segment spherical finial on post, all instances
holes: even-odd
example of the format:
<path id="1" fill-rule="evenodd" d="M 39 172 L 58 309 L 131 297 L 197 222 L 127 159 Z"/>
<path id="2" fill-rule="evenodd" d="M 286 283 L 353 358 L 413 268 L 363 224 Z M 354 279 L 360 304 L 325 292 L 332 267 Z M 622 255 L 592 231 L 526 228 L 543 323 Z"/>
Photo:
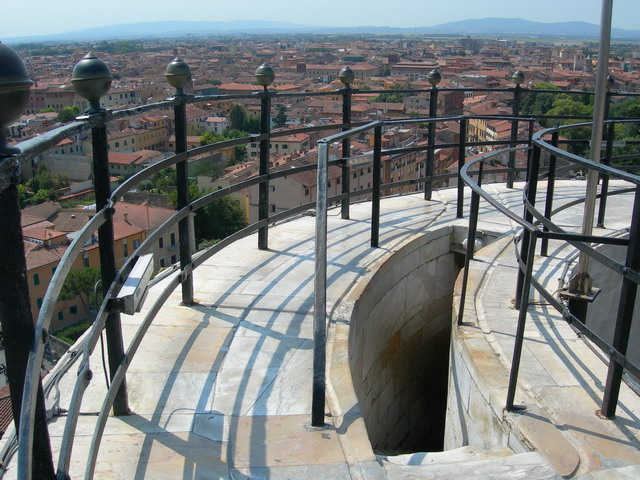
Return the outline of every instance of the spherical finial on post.
<path id="1" fill-rule="evenodd" d="M 72 82 L 77 94 L 89 101 L 90 107 L 87 113 L 95 113 L 103 110 L 100 104 L 100 98 L 108 92 L 111 86 L 112 80 L 112 76 L 109 67 L 100 59 L 91 52 L 88 52 L 74 67 L 72 77 Z"/>
<path id="2" fill-rule="evenodd" d="M 615 84 L 615 79 L 612 75 L 608 75 L 606 80 L 606 84 L 607 90 L 611 90 L 614 88 Z"/>
<path id="3" fill-rule="evenodd" d="M 171 62 L 170 62 L 165 71 L 165 78 L 170 85 L 176 89 L 176 96 L 184 95 L 184 88 L 191 79 L 192 74 L 189 65 L 179 57 L 177 57 Z"/>
<path id="4" fill-rule="evenodd" d="M 268 86 L 272 84 L 275 78 L 275 74 L 272 68 L 265 63 L 256 69 L 255 76 L 257 83 L 263 87 L 266 92 Z"/>
<path id="5" fill-rule="evenodd" d="M 517 70 L 513 73 L 512 78 L 512 80 L 514 84 L 518 87 L 524 82 L 525 78 L 524 74 L 521 70 Z"/>
<path id="6" fill-rule="evenodd" d="M 349 66 L 346 66 L 340 70 L 338 77 L 341 82 L 347 87 L 351 85 L 354 81 L 355 79 L 355 75 L 353 71 Z"/>
<path id="7" fill-rule="evenodd" d="M 11 154 L 15 152 L 8 148 L 5 132 L 6 127 L 19 118 L 27 104 L 29 96 L 29 90 L 34 82 L 29 77 L 24 63 L 18 54 L 11 48 L 0 42 L 0 156 L 2 152 Z"/>
<path id="8" fill-rule="evenodd" d="M 441 73 L 436 69 L 432 69 L 427 76 L 428 81 L 432 86 L 434 88 L 440 83 L 442 78 Z"/>

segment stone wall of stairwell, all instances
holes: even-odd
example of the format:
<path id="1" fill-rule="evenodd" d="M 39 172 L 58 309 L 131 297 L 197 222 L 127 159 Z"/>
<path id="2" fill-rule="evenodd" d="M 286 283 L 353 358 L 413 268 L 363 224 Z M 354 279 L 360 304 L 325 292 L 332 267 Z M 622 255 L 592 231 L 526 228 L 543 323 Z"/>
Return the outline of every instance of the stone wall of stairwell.
<path id="1" fill-rule="evenodd" d="M 452 330 L 449 366 L 449 385 L 447 399 L 446 428 L 444 442 L 445 451 L 468 445 L 481 445 L 488 450 L 508 447 L 518 454 L 531 450 L 523 445 L 520 436 L 515 435 L 512 427 L 504 419 L 504 405 L 508 380 L 508 372 L 490 345 L 485 334 L 477 324 L 476 296 L 481 288 L 487 266 L 500 251 L 511 246 L 512 241 L 511 237 L 505 237 L 477 252 L 476 257 L 480 262 L 471 262 L 467 287 L 463 325 L 457 328 L 457 317 L 460 305 L 460 294 L 462 282 L 462 270 L 455 281 L 451 326 Z"/>
<path id="2" fill-rule="evenodd" d="M 354 305 L 349 338 L 349 361 L 354 387 L 372 446 L 375 450 L 388 452 L 433 451 L 442 449 L 444 434 L 451 310 L 453 286 L 458 269 L 451 249 L 452 227 L 445 227 L 436 231 L 428 232 L 407 244 L 382 264 L 371 268 L 375 272 L 366 284 L 361 286 Z"/>

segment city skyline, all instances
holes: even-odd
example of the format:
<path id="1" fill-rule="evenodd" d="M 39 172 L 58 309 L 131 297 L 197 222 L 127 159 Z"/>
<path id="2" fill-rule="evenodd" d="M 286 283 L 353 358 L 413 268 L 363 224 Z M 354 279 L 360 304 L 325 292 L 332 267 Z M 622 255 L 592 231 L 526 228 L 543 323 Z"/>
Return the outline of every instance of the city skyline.
<path id="1" fill-rule="evenodd" d="M 470 0 L 457 0 L 455 8 L 441 8 L 443 1 L 427 0 L 406 0 L 400 4 L 403 8 L 389 8 L 389 2 L 378 0 L 369 0 L 364 8 L 363 2 L 347 2 L 335 0 L 325 0 L 318 9 L 300 8 L 300 3 L 287 0 L 277 0 L 273 2 L 246 0 L 241 11 L 234 5 L 199 1 L 191 2 L 189 9 L 176 9 L 176 3 L 165 0 L 157 0 L 152 11 L 148 11 L 147 5 L 113 0 L 109 5 L 109 9 L 92 16 L 86 14 L 86 3 L 78 0 L 68 0 L 62 9 L 59 4 L 37 0 L 29 3 L 36 15 L 25 15 L 16 8 L 5 13 L 2 38 L 56 34 L 111 25 L 169 20 L 196 21 L 266 20 L 271 21 L 284 21 L 298 24 L 342 27 L 369 26 L 412 27 L 431 26 L 461 20 L 492 17 L 507 18 L 517 18 L 548 23 L 568 21 L 581 21 L 599 25 L 602 0 L 539 0 L 534 3 L 520 3 L 504 0 L 481 3 Z M 613 8 L 613 28 L 640 29 L 637 0 L 615 0 Z"/>

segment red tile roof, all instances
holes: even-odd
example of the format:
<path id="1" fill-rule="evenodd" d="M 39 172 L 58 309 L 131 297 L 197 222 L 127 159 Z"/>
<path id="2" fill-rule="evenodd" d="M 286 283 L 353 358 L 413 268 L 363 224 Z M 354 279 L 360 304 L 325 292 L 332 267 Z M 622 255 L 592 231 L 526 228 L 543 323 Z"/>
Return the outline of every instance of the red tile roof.
<path id="1" fill-rule="evenodd" d="M 153 230 L 162 224 L 167 219 L 175 213 L 175 210 L 164 208 L 151 206 L 147 204 L 140 205 L 124 202 L 118 202 L 115 206 L 115 212 L 113 216 L 114 221 L 124 220 L 124 214 L 126 211 L 128 222 L 141 228 L 146 231 Z"/>
<path id="2" fill-rule="evenodd" d="M 56 264 L 60 261 L 68 246 L 66 245 L 56 245 L 47 247 L 27 242 L 23 242 L 25 245 L 26 266 L 28 271 L 47 265 Z M 35 248 L 32 248 L 31 245 L 35 245 Z"/>

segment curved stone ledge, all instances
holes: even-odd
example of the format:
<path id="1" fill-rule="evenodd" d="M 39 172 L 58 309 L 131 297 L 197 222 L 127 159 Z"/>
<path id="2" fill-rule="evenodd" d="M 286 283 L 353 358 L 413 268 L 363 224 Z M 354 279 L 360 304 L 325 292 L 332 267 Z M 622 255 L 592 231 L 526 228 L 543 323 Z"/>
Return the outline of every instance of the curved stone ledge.
<path id="1" fill-rule="evenodd" d="M 453 330 L 452 334 L 445 448 L 454 448 L 462 445 L 479 444 L 490 450 L 506 446 L 517 452 L 538 451 L 565 479 L 603 469 L 639 463 L 637 411 L 637 396 L 623 385 L 618 418 L 606 421 L 596 415 L 606 375 L 606 366 L 587 345 L 553 309 L 547 308 L 536 293 L 532 293 L 532 304 L 529 309 L 515 403 L 527 406 L 523 412 L 506 412 L 504 408 L 511 364 L 512 349 L 518 314 L 511 304 L 517 272 L 510 235 L 479 251 L 470 266 L 463 326 L 456 326 L 462 275 L 457 280 L 453 304 Z M 550 282 L 559 268 L 560 260 L 536 258 L 537 275 Z"/>

